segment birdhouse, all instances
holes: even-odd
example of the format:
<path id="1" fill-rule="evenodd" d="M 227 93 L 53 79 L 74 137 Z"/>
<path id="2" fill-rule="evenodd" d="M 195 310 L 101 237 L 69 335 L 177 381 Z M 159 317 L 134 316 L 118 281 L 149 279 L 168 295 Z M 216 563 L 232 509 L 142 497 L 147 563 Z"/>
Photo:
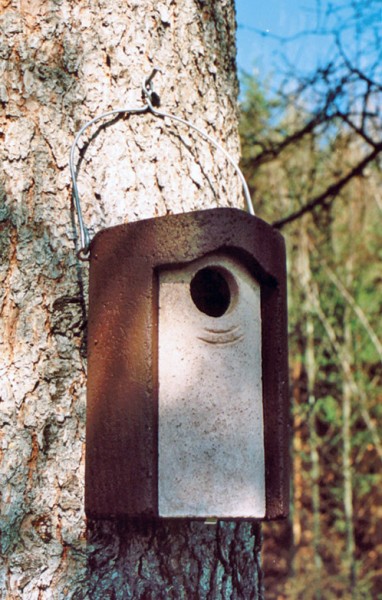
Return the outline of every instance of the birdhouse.
<path id="1" fill-rule="evenodd" d="M 237 209 L 221 208 L 149 219 L 105 229 L 96 235 L 90 245 L 90 269 L 88 347 L 88 386 L 85 509 L 90 517 L 115 517 L 217 519 L 270 519 L 285 516 L 288 511 L 289 470 L 288 445 L 288 388 L 285 249 L 282 236 L 263 220 Z"/>

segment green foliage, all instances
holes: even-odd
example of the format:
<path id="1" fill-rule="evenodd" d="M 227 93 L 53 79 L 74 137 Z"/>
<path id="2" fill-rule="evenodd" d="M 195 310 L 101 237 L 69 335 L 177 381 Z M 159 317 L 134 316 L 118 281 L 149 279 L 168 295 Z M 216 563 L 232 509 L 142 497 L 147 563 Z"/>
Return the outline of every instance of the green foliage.
<path id="1" fill-rule="evenodd" d="M 316 413 L 318 418 L 329 424 L 333 424 L 338 423 L 339 417 L 339 408 L 337 400 L 331 396 L 323 396 L 316 401 L 315 407 Z"/>

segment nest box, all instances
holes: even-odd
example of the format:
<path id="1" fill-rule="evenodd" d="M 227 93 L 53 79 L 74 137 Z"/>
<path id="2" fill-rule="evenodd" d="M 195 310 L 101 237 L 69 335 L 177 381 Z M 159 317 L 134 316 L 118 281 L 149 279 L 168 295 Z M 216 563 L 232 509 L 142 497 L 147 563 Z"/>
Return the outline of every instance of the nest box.
<path id="1" fill-rule="evenodd" d="M 285 516 L 288 511 L 289 470 L 287 329 L 285 248 L 282 236 L 264 221 L 241 210 L 221 208 L 144 220 L 103 230 L 91 241 L 88 340 L 88 378 L 85 509 L 90 517 L 113 517 L 253 519 L 270 519 Z"/>

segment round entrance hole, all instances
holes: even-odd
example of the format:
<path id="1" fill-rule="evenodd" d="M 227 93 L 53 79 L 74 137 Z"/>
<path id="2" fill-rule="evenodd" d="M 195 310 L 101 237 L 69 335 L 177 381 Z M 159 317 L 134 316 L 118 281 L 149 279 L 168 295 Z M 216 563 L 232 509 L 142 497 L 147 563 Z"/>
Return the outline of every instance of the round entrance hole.
<path id="1" fill-rule="evenodd" d="M 190 284 L 190 291 L 192 299 L 196 307 L 203 313 L 213 317 L 219 317 L 225 314 L 229 307 L 231 302 L 231 290 L 226 276 L 223 270 L 217 267 L 207 267 L 198 271 L 194 276 Z"/>

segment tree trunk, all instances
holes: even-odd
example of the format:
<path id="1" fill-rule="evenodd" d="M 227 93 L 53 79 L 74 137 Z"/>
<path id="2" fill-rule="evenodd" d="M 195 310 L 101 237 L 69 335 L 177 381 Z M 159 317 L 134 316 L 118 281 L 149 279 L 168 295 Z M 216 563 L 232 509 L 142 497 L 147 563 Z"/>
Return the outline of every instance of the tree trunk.
<path id="1" fill-rule="evenodd" d="M 342 435 L 343 441 L 342 452 L 343 474 L 344 480 L 343 497 L 345 524 L 345 552 L 344 569 L 349 581 L 349 587 L 352 592 L 352 598 L 355 598 L 354 589 L 356 582 L 355 530 L 354 523 L 353 494 L 352 436 L 352 423 L 353 387 L 351 381 L 344 377 L 343 384 L 342 419 Z M 346 305 L 344 313 L 344 330 L 343 353 L 346 357 L 347 362 L 351 365 L 353 361 L 352 353 L 353 347 L 351 325 L 351 314 L 350 307 Z M 353 273 L 352 256 L 347 263 L 347 283 L 350 288 Z"/>
<path id="2" fill-rule="evenodd" d="M 322 572 L 322 561 L 320 552 L 321 538 L 320 505 L 320 480 L 319 447 L 319 440 L 316 429 L 316 415 L 314 407 L 316 401 L 315 390 L 317 369 L 314 343 L 314 323 L 311 311 L 307 311 L 306 324 L 306 365 L 308 389 L 308 398 L 310 410 L 308 422 L 309 422 L 310 457 L 311 465 L 310 473 L 311 489 L 312 513 L 312 538 L 313 560 L 317 579 L 319 579 Z M 317 589 L 314 593 L 314 599 L 319 600 L 322 598 L 321 590 Z"/>
<path id="3" fill-rule="evenodd" d="M 305 361 L 307 381 L 307 392 L 309 408 L 308 422 L 309 432 L 309 451 L 311 464 L 310 473 L 310 482 L 312 513 L 312 539 L 313 561 L 317 582 L 320 578 L 322 569 L 322 561 L 320 552 L 321 538 L 320 507 L 320 475 L 319 452 L 319 441 L 316 429 L 316 414 L 315 409 L 316 397 L 315 393 L 317 369 L 315 346 L 315 333 L 313 315 L 314 308 L 311 301 L 311 294 L 312 276 L 309 252 L 309 242 L 307 229 L 302 228 L 300 258 L 302 268 L 300 278 L 305 294 L 306 336 Z M 314 592 L 314 598 L 318 600 L 322 599 L 321 590 L 317 588 Z"/>
<path id="4" fill-rule="evenodd" d="M 233 0 L 188 0 L 184 2 L 144 0 L 76 2 L 72 0 L 0 0 L 2 36 L 0 43 L 0 83 L 2 159 L 0 196 L 2 309 L 1 338 L 2 381 L 1 398 L 1 554 L 0 595 L 5 599 L 118 598 L 211 598 L 260 598 L 260 533 L 258 524 L 223 522 L 211 527 L 199 522 L 148 523 L 86 522 L 83 510 L 83 488 L 85 433 L 87 265 L 76 259 L 76 238 L 67 155 L 76 132 L 87 120 L 107 110 L 125 105 L 141 105 L 141 81 L 156 65 L 166 73 L 158 74 L 154 82 L 164 109 L 196 123 L 218 139 L 237 158 L 238 152 Z M 119 223 L 162 214 L 224 205 L 243 206 L 240 187 L 230 165 L 194 133 L 147 115 L 109 121 L 107 127 L 94 128 L 85 139 L 92 142 L 83 148 L 79 178 L 85 219 L 92 231 Z"/>

